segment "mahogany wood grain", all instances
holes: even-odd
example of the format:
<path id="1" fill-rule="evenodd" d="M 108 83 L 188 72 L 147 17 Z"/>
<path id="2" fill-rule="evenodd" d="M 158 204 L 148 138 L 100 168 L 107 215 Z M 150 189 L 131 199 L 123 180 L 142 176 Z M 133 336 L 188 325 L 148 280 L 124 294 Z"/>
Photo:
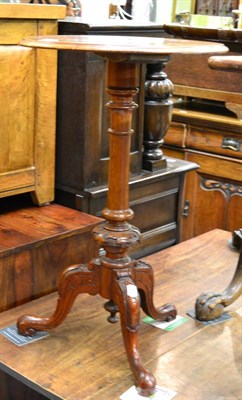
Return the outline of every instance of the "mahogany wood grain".
<path id="1" fill-rule="evenodd" d="M 32 388 L 31 400 L 39 400 L 40 393 L 47 399 L 90 400 L 96 397 L 100 400 L 115 400 L 133 384 L 132 374 L 127 374 L 127 362 L 123 348 L 120 330 L 117 324 L 107 325 L 106 315 L 101 306 L 103 302 L 102 298 L 82 294 L 76 301 L 65 323 L 52 331 L 49 337 L 23 347 L 17 347 L 2 336 L 0 336 L 2 383 L 11 379 L 22 382 L 26 393 L 28 388 Z M 175 330 L 168 332 L 155 328 L 142 322 L 139 331 L 140 346 L 145 364 L 156 373 L 157 385 L 177 391 L 176 400 L 201 400 L 224 397 L 234 400 L 240 397 L 241 383 L 240 369 L 241 365 L 240 327 L 241 323 L 241 299 L 229 307 L 228 312 L 233 315 L 233 319 L 215 326 L 205 326 L 200 322 L 189 317 L 187 322 Z M 153 265 L 156 284 L 154 298 L 156 304 L 170 300 L 171 295 L 178 308 L 179 315 L 186 316 L 186 312 L 193 309 L 197 295 L 209 288 L 220 291 L 231 278 L 238 259 L 238 252 L 230 247 L 231 233 L 217 229 L 147 257 L 142 260 Z M 1 328 L 15 323 L 19 315 L 38 311 L 39 315 L 47 315 L 51 313 L 58 294 L 54 293 L 1 314 L 0 323 Z M 18 396 L 13 400 L 27 400 L 19 389 Z M 4 399 L 4 385 L 0 385 L 0 397 Z M 11 387 L 6 384 L 5 390 L 11 391 Z M 5 373 L 9 376 L 7 380 Z"/>

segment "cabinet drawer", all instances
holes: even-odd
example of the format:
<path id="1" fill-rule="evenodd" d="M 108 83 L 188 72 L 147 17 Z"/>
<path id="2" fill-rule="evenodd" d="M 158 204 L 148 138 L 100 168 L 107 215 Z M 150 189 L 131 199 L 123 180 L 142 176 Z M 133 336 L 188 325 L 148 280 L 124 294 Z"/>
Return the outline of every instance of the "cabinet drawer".
<path id="1" fill-rule="evenodd" d="M 179 147 L 185 148 L 186 140 L 187 127 L 186 124 L 171 122 L 170 126 L 166 134 L 164 141 L 165 144 L 173 145 Z"/>
<path id="2" fill-rule="evenodd" d="M 242 168 L 242 164 L 241 160 L 236 159 L 232 159 L 221 156 L 215 156 L 210 154 L 198 153 L 199 152 L 188 151 L 186 155 L 186 160 L 197 163 L 201 167 L 197 171 L 198 174 L 204 174 L 208 176 L 212 176 L 215 178 L 213 179 L 220 178 L 226 181 L 232 181 L 237 182 L 240 187 L 239 192 L 241 194 L 242 187 L 241 186 Z"/>
<path id="3" fill-rule="evenodd" d="M 186 144 L 188 148 L 195 149 L 202 151 L 205 151 L 210 153 L 214 153 L 235 158 L 242 158 L 242 123 L 241 125 L 241 135 L 229 132 L 225 132 L 210 130 L 189 126 L 187 130 L 187 135 Z"/>

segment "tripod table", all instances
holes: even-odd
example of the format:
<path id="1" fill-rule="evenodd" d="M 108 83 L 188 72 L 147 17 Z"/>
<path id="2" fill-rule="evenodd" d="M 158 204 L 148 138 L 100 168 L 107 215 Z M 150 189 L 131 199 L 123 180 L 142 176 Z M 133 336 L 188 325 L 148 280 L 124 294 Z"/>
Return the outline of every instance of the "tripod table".
<path id="1" fill-rule="evenodd" d="M 94 238 L 103 250 L 102 255 L 92 260 L 86 265 L 76 265 L 68 267 L 61 276 L 58 289 L 59 297 L 56 309 L 51 317 L 39 317 L 27 315 L 20 317 L 17 322 L 19 333 L 25 335 L 33 335 L 35 331 L 52 329 L 59 325 L 66 317 L 77 295 L 81 293 L 87 293 L 91 295 L 99 294 L 106 299 L 105 309 L 110 312 L 109 322 L 117 322 L 116 312 L 120 312 L 120 316 L 123 338 L 130 366 L 135 378 L 135 384 L 139 393 L 144 396 L 148 396 L 155 392 L 156 380 L 152 373 L 143 366 L 138 349 L 138 334 L 140 305 L 144 312 L 153 318 L 161 321 L 174 319 L 176 315 L 176 308 L 168 303 L 157 309 L 153 302 L 154 279 L 152 267 L 144 262 L 131 259 L 128 254 L 129 248 L 140 240 L 140 231 L 129 223 L 133 216 L 133 212 L 129 207 L 129 162 L 132 115 L 137 106 L 133 100 L 138 91 L 138 64 L 143 63 L 167 62 L 170 55 L 174 53 L 222 53 L 228 51 L 224 44 L 148 37 L 102 36 L 67 36 L 44 36 L 25 38 L 20 44 L 28 47 L 61 50 L 86 51 L 93 52 L 106 59 L 107 89 L 110 99 L 107 105 L 110 112 L 109 144 L 110 152 L 108 190 L 107 205 L 102 212 L 105 222 L 97 227 L 93 232 Z M 97 131 L 97 141 L 101 140 Z"/>

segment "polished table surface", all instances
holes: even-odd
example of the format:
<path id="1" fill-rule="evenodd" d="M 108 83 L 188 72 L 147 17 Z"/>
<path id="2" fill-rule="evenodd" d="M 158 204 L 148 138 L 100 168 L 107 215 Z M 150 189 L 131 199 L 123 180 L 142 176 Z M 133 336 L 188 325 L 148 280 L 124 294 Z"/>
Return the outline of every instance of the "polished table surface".
<path id="1" fill-rule="evenodd" d="M 121 54 L 132 55 L 136 55 L 144 58 L 151 55 L 156 59 L 165 54 L 181 54 L 221 53 L 226 53 L 228 49 L 223 44 L 201 41 L 177 39 L 146 37 L 115 36 L 91 35 L 53 35 L 49 36 L 25 37 L 19 44 L 30 47 L 45 48 L 67 50 L 73 50 L 90 51 L 104 54 L 107 53 L 110 55 L 117 56 Z"/>
<path id="2" fill-rule="evenodd" d="M 119 324 L 108 325 L 106 321 L 106 312 L 102 309 L 103 298 L 82 294 L 77 299 L 65 323 L 52 331 L 48 337 L 22 347 L 17 347 L 0 334 L 0 369 L 15 377 L 38 392 L 45 394 L 47 399 L 82 400 L 115 400 L 133 385 L 133 376 L 128 372 L 128 364 L 123 346 Z M 142 322 L 139 336 L 142 353 L 146 365 L 155 373 L 158 386 L 176 391 L 175 400 L 237 400 L 242 397 L 241 374 L 242 361 L 241 332 L 241 320 L 242 306 L 240 298 L 226 310 L 234 318 L 218 324 L 207 326 L 189 316 L 187 322 L 170 332 L 159 329 Z M 155 304 L 166 302 L 172 298 L 177 306 L 179 315 L 187 317 L 186 312 L 194 308 L 195 297 L 209 288 L 213 291 L 219 291 L 225 287 L 233 275 L 240 254 L 230 246 L 231 233 L 220 230 L 214 230 L 200 236 L 144 258 L 147 263 L 152 263 L 156 280 L 155 295 Z M 0 314 L 0 328 L 14 324 L 18 316 L 24 313 L 37 313 L 43 315 L 51 313 L 57 294 L 55 293 Z"/>

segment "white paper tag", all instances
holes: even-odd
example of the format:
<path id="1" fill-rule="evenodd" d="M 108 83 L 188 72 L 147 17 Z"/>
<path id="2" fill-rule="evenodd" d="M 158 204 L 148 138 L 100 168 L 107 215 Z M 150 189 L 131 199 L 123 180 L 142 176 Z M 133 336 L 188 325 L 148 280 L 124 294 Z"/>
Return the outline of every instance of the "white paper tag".
<path id="1" fill-rule="evenodd" d="M 236 310 L 236 313 L 241 316 L 242 316 L 242 307 L 240 307 L 240 308 Z"/>
<path id="2" fill-rule="evenodd" d="M 127 286 L 127 295 L 132 298 L 134 298 L 138 296 L 138 294 L 137 287 L 135 285 L 129 284 Z"/>
<path id="3" fill-rule="evenodd" d="M 145 322 L 160 329 L 168 331 L 171 331 L 184 323 L 188 321 L 188 318 L 181 316 L 175 316 L 177 317 L 173 320 L 169 322 L 163 321 L 159 321 L 155 320 L 148 316 L 143 319 L 144 323 Z"/>
<path id="4" fill-rule="evenodd" d="M 139 395 L 135 386 L 133 386 L 120 396 L 120 400 L 145 400 L 149 399 L 156 400 L 169 400 L 173 399 L 176 395 L 177 393 L 174 391 L 170 389 L 162 388 L 158 386 L 156 386 L 155 391 L 156 392 L 148 397 L 146 397 Z"/>

